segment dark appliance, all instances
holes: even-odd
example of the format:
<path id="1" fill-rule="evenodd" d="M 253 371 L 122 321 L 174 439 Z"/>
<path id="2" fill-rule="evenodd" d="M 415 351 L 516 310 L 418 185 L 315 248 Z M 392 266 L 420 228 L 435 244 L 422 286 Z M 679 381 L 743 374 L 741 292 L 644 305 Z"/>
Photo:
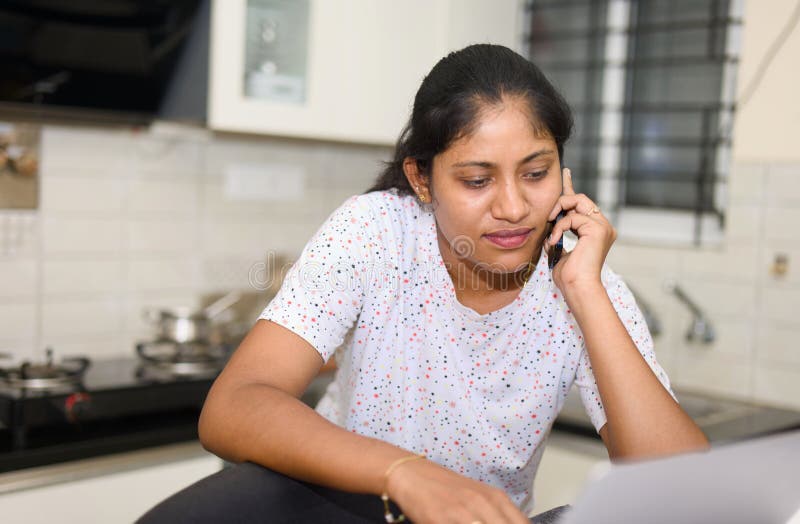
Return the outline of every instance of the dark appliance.
<path id="1" fill-rule="evenodd" d="M 55 364 L 49 352 L 47 362 L 35 364 L 25 363 L 12 369 L 0 367 L 0 472 L 38 466 L 196 439 L 198 417 L 210 386 L 224 364 L 223 357 L 212 363 L 206 355 L 199 367 L 186 366 L 179 358 L 155 358 L 152 349 L 138 351 L 144 356 L 90 361 L 84 358 L 64 359 Z"/>
<path id="2" fill-rule="evenodd" d="M 115 123 L 146 123 L 157 117 L 169 117 L 177 111 L 171 106 L 187 104 L 186 98 L 205 102 L 208 46 L 209 0 L 4 0 L 0 5 L 0 114 L 5 118 L 40 119 Z M 199 101 L 191 107 L 201 107 Z"/>

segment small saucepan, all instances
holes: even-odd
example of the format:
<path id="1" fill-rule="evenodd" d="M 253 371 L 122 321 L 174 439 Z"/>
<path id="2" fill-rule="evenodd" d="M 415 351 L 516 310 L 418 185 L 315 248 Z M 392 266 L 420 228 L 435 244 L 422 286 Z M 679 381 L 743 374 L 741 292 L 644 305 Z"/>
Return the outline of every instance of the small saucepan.
<path id="1" fill-rule="evenodd" d="M 208 342 L 212 331 L 212 322 L 215 317 L 239 301 L 242 294 L 238 291 L 232 291 L 201 310 L 193 310 L 189 308 L 182 307 L 167 309 L 148 309 L 144 311 L 144 318 L 155 326 L 157 330 L 157 341 L 174 342 L 179 344 L 201 342 Z"/>

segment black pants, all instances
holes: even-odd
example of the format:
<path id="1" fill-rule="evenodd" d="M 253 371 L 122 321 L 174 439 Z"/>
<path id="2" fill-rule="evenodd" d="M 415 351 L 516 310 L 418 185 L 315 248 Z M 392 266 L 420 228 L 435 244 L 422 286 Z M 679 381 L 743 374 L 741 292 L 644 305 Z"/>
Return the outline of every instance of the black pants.
<path id="1" fill-rule="evenodd" d="M 136 522 L 143 524 L 221 523 L 322 524 L 360 524 L 384 522 L 382 502 L 378 496 L 350 493 L 331 489 L 295 480 L 273 471 L 251 463 L 243 463 L 223 470 L 201 480 L 170 497 L 153 508 Z M 546 512 L 530 520 L 535 524 L 545 524 L 554 522 L 563 507 Z M 397 507 L 392 506 L 395 516 L 399 511 Z"/>

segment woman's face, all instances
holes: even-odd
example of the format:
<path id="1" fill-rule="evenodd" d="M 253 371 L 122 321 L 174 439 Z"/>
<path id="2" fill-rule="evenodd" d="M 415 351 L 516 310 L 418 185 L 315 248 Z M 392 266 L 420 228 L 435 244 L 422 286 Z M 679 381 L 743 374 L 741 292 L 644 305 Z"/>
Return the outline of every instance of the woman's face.
<path id="1" fill-rule="evenodd" d="M 517 272 L 525 268 L 534 255 L 538 258 L 546 231 L 547 219 L 562 191 L 561 169 L 556 145 L 554 139 L 535 133 L 523 101 L 507 101 L 502 105 L 485 109 L 473 133 L 454 142 L 448 149 L 434 157 L 432 165 L 432 204 L 438 228 L 439 247 L 444 261 L 451 268 L 457 267 L 459 262 L 474 270 L 488 271 L 497 274 Z"/>

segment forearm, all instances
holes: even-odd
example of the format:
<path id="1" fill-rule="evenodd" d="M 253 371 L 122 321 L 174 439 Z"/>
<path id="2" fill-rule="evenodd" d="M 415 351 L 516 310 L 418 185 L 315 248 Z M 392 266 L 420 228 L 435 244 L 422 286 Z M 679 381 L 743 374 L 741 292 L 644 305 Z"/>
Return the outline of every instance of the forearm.
<path id="1" fill-rule="evenodd" d="M 618 316 L 603 286 L 599 283 L 571 293 L 567 300 L 584 336 L 587 350 L 607 418 L 608 446 L 612 458 L 631 458 L 675 453 L 707 447 L 708 443 L 705 436 L 691 419 L 680 407 L 660 382 L 638 350 Z"/>
<path id="2" fill-rule="evenodd" d="M 224 458 L 235 462 L 250 461 L 278 471 L 291 477 L 346 491 L 379 494 L 383 488 L 383 474 L 393 461 L 409 454 L 406 450 L 376 439 L 365 437 L 348 431 L 328 421 L 297 399 L 275 388 L 261 384 L 250 384 L 211 393 L 204 407 L 199 426 L 201 441 L 206 448 Z"/>

